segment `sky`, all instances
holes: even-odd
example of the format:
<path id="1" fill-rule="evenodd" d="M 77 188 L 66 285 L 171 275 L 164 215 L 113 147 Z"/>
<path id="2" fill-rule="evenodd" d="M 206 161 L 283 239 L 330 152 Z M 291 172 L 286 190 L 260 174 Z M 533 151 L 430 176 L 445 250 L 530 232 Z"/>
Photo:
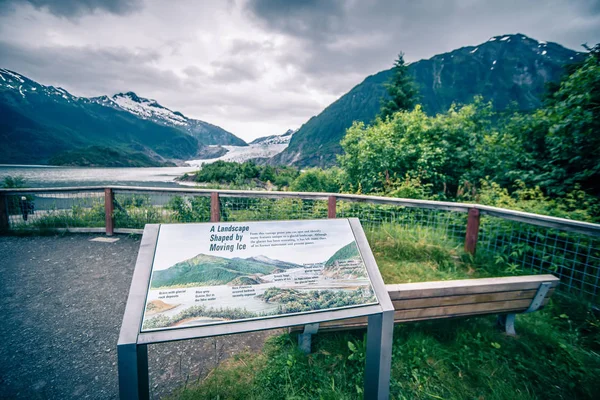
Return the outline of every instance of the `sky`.
<path id="1" fill-rule="evenodd" d="M 556 42 L 579 51 L 583 43 L 594 44 L 600 42 L 600 0 L 294 0 L 0 0 L 0 66 L 20 73 L 42 84 L 62 87 L 77 96 L 96 96 L 131 91 L 190 117 L 216 124 L 248 141 L 261 136 L 280 134 L 299 127 L 369 75 L 390 67 L 401 50 L 407 61 L 414 61 L 465 46 L 479 44 L 496 35 L 521 33 L 539 40 Z"/>

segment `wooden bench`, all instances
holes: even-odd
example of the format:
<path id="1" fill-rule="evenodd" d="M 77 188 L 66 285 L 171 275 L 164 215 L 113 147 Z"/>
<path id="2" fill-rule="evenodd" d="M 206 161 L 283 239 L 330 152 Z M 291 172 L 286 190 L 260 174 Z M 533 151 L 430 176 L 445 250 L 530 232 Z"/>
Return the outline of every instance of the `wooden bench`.
<path id="1" fill-rule="evenodd" d="M 531 275 L 525 276 L 441 281 L 385 285 L 395 308 L 395 323 L 490 314 L 499 314 L 498 324 L 510 335 L 515 335 L 514 323 L 516 314 L 533 312 L 545 306 L 559 283 L 559 279 L 552 275 Z M 352 329 L 366 327 L 367 317 L 345 319 L 321 323 L 318 327 L 318 331 L 326 331 Z M 317 332 L 314 326 L 310 331 L 299 336 Z M 302 330 L 301 326 L 291 329 L 295 331 Z"/>

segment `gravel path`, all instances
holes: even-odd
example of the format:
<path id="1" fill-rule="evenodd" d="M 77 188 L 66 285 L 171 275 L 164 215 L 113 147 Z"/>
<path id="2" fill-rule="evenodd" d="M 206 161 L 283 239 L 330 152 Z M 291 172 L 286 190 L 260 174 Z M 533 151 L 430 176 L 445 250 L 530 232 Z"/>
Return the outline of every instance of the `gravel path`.
<path id="1" fill-rule="evenodd" d="M 78 234 L 59 236 L 0 236 L 0 309 L 2 320 L 0 327 L 0 399 L 118 399 L 116 345 L 140 240 L 139 236 L 116 236 L 120 239 L 113 243 L 89 241 L 99 235 Z M 152 398 L 159 398 L 185 383 L 199 380 L 221 361 L 230 355 L 245 350 L 258 351 L 273 331 L 162 344 L 149 346 L 150 375 Z"/>

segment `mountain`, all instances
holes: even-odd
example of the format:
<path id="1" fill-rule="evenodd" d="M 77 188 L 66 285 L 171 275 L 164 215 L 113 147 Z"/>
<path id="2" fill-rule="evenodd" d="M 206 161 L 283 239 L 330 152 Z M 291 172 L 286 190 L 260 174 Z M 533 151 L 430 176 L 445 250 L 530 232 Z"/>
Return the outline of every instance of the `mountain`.
<path id="1" fill-rule="evenodd" d="M 249 258 L 246 260 L 258 262 L 275 266 L 275 267 L 283 269 L 296 268 L 301 268 L 301 265 L 296 264 L 282 261 L 269 258 L 269 257 L 264 256 L 260 255 L 262 256 L 257 256 Z"/>
<path id="2" fill-rule="evenodd" d="M 495 36 L 481 45 L 465 47 L 410 64 L 409 69 L 413 76 L 420 92 L 420 102 L 426 112 L 432 115 L 445 111 L 454 103 L 470 103 L 475 95 L 481 95 L 487 100 L 492 100 L 497 109 L 504 109 L 513 101 L 520 110 L 530 110 L 540 106 L 547 83 L 559 81 L 565 65 L 581 60 L 584 54 L 566 48 L 556 43 L 539 42 L 522 34 Z M 382 98 L 387 95 L 385 86 L 392 74 L 391 68 L 368 77 L 320 113 L 307 121 L 293 136 L 288 147 L 270 160 L 270 164 L 290 164 L 300 166 L 327 166 L 335 164 L 337 154 L 341 153 L 340 141 L 353 121 L 371 122 L 379 112 Z"/>
<path id="3" fill-rule="evenodd" d="M 353 241 L 340 249 L 326 261 L 325 266 L 329 266 L 333 265 L 336 261 L 347 260 L 360 257 L 360 254 L 357 247 L 356 242 Z"/>
<path id="4" fill-rule="evenodd" d="M 223 145 L 248 146 L 246 142 L 229 132 L 219 127 L 203 121 L 188 118 L 178 111 L 173 111 L 161 105 L 154 100 L 140 97 L 133 92 L 115 94 L 112 98 L 105 96 L 98 97 L 91 99 L 97 102 L 111 107 L 128 111 L 137 116 L 143 119 L 147 119 L 157 123 L 185 130 L 189 134 L 197 139 L 202 145 Z"/>
<path id="5" fill-rule="evenodd" d="M 149 166 L 171 164 L 173 160 L 187 160 L 195 157 L 204 146 L 204 142 L 215 142 L 210 137 L 221 137 L 221 127 L 213 130 L 209 137 L 200 141 L 195 137 L 194 132 L 200 135 L 202 124 L 211 125 L 201 121 L 191 120 L 179 113 L 172 112 L 153 101 L 140 98 L 131 93 L 129 102 L 123 96 L 87 98 L 74 96 L 64 89 L 40 84 L 18 73 L 0 68 L 0 139 L 5 145 L 0 147 L 0 163 L 44 164 L 106 166 Z M 135 107 L 135 97 L 141 102 L 139 107 Z M 224 140 L 231 142 L 232 138 L 228 137 Z"/>
<path id="6" fill-rule="evenodd" d="M 153 272 L 151 284 L 152 288 L 195 284 L 199 285 L 220 285 L 234 282 L 249 282 L 254 281 L 258 282 L 258 276 L 273 273 L 276 269 L 297 268 L 297 265 L 276 260 L 261 256 L 246 259 L 238 258 L 231 259 L 203 254 L 199 254 L 194 257 L 180 262 L 166 269 Z"/>
<path id="7" fill-rule="evenodd" d="M 292 136 L 297 130 L 288 129 L 284 134 L 280 135 L 274 135 L 262 137 L 256 139 L 251 142 L 250 141 L 250 145 L 258 145 L 256 144 L 265 145 L 270 145 L 289 144 L 290 140 L 291 140 Z"/>

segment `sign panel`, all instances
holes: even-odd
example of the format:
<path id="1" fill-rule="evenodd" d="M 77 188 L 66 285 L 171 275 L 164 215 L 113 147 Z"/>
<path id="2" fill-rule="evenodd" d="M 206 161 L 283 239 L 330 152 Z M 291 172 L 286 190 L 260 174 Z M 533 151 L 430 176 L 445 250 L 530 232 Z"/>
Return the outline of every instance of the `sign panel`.
<path id="1" fill-rule="evenodd" d="M 215 324 L 372 305 L 378 302 L 348 219 L 329 220 L 185 224 L 162 224 L 159 231 L 143 316 L 142 332 Z"/>

